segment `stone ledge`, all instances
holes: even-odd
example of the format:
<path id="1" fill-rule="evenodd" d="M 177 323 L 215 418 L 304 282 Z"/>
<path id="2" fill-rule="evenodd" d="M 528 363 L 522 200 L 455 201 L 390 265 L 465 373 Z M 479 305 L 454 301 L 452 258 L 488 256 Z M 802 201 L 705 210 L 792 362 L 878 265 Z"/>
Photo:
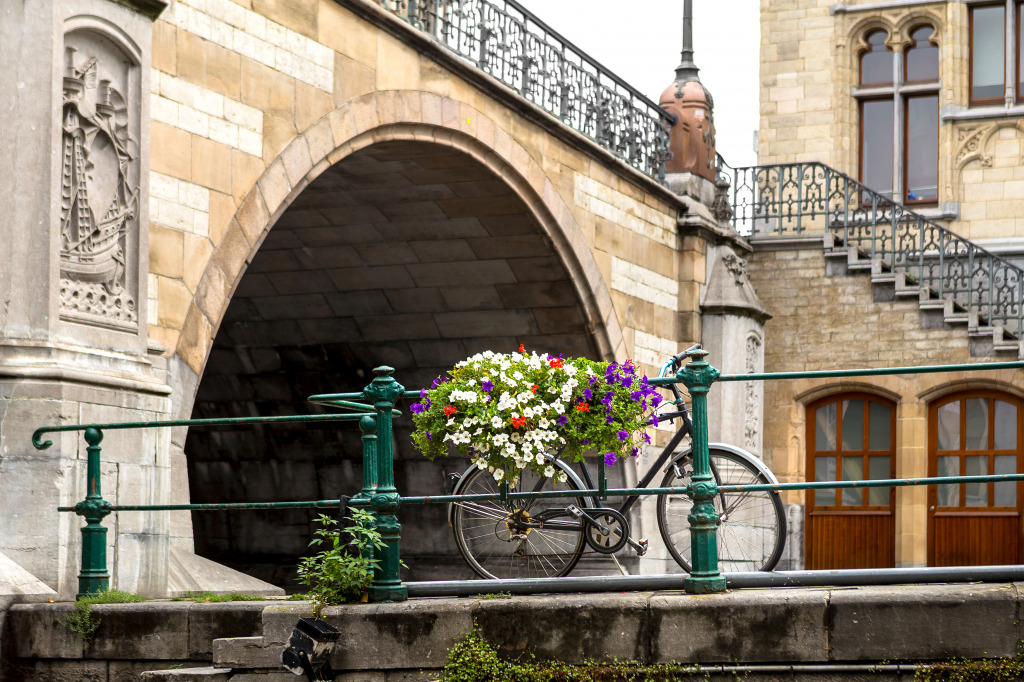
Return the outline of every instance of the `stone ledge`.
<path id="1" fill-rule="evenodd" d="M 698 596 L 677 592 L 663 592 L 533 595 L 494 599 L 462 598 L 422 598 L 394 604 L 358 604 L 325 608 L 325 618 L 343 633 L 331 662 L 345 679 L 390 680 L 441 668 L 453 643 L 474 627 L 510 657 L 528 653 L 573 663 L 591 660 L 629 659 L 647 663 L 679 662 L 706 665 L 825 665 L 1014 655 L 1018 644 L 1019 583 L 752 589 Z M 312 615 L 309 603 L 232 604 L 151 603 L 99 606 L 103 620 L 95 643 L 83 655 L 72 636 L 57 622 L 71 604 L 25 604 L 12 607 L 5 629 L 5 668 L 12 671 L 78 664 L 84 670 L 101 659 L 137 667 L 151 660 L 178 660 L 193 665 L 211 648 L 214 668 L 233 670 L 233 679 L 277 679 L 280 654 L 298 618 Z M 250 628 L 259 612 L 263 635 L 249 631 L 202 646 L 192 639 L 217 635 L 213 620 Z"/>

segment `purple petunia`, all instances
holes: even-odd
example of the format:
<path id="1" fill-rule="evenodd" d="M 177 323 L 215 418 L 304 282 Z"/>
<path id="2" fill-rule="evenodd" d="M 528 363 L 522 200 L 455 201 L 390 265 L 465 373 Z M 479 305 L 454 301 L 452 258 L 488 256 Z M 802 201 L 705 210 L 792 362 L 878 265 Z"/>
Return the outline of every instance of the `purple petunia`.
<path id="1" fill-rule="evenodd" d="M 425 406 L 419 403 L 413 403 L 410 407 L 411 411 L 416 414 L 421 414 L 426 410 Z"/>
<path id="2" fill-rule="evenodd" d="M 629 434 L 627 431 L 623 430 L 618 430 L 616 434 L 620 441 L 625 441 L 629 438 Z"/>
<path id="3" fill-rule="evenodd" d="M 606 405 L 610 405 L 612 401 L 614 396 L 612 392 L 608 392 L 601 400 L 602 404 Z"/>
<path id="4" fill-rule="evenodd" d="M 650 420 L 651 424 L 654 426 L 658 426 L 659 424 L 659 419 L 657 414 L 656 413 L 652 413 Z"/>
<path id="5" fill-rule="evenodd" d="M 556 422 L 559 425 L 565 425 L 568 421 L 568 416 L 563 414 L 563 415 L 559 416 Z"/>
<path id="6" fill-rule="evenodd" d="M 428 441 L 432 441 L 432 433 L 430 432 L 426 432 L 425 434 Z"/>
<path id="7" fill-rule="evenodd" d="M 605 418 L 607 424 L 611 424 L 614 422 L 614 418 L 611 413 L 607 413 Z"/>
<path id="8" fill-rule="evenodd" d="M 583 442 L 584 445 L 589 445 L 590 443 L 589 439 L 584 439 Z"/>
<path id="9" fill-rule="evenodd" d="M 639 453 L 639 448 L 633 448 L 631 451 L 631 456 L 635 458 L 638 457 Z"/>
<path id="10" fill-rule="evenodd" d="M 583 395 L 585 399 L 585 400 L 589 401 L 593 398 L 593 394 L 591 390 L 592 389 L 587 388 L 586 390 L 585 388 Z"/>
<path id="11" fill-rule="evenodd" d="M 606 466 L 610 466 L 614 465 L 617 461 L 616 455 L 613 452 L 609 452 L 604 455 L 604 462 Z"/>
<path id="12" fill-rule="evenodd" d="M 653 407 L 658 407 L 663 400 L 660 394 L 654 393 L 651 398 Z"/>
<path id="13" fill-rule="evenodd" d="M 420 392 L 420 396 L 421 398 L 425 398 L 427 394 L 427 390 L 425 389 L 421 389 Z"/>
<path id="14" fill-rule="evenodd" d="M 644 432 L 643 437 L 643 438 L 646 444 L 651 444 L 651 439 L 649 435 L 645 433 Z"/>
<path id="15" fill-rule="evenodd" d="M 484 380 L 481 384 L 482 391 L 489 392 L 493 389 L 493 383 L 488 380 Z"/>

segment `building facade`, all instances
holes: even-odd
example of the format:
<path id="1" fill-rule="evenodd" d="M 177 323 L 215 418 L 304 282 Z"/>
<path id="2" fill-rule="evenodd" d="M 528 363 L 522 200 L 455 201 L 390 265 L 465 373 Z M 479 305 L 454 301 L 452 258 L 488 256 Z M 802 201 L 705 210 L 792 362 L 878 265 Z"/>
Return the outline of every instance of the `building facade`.
<path id="1" fill-rule="evenodd" d="M 1024 252 L 1024 67 L 1021 48 L 1021 3 L 896 0 L 864 2 L 762 0 L 760 170 L 735 172 L 736 189 L 750 193 L 750 213 L 739 200 L 738 218 L 754 244 L 751 268 L 755 289 L 774 318 L 765 325 L 765 369 L 775 371 L 970 363 L 1020 357 L 1021 256 Z M 804 379 L 766 384 L 764 458 L 781 478 L 795 481 L 1023 472 L 1024 380 L 1016 370 L 966 371 L 856 379 Z M 1014 482 L 791 494 L 791 565 L 810 568 L 1021 563 L 1021 486 Z"/>

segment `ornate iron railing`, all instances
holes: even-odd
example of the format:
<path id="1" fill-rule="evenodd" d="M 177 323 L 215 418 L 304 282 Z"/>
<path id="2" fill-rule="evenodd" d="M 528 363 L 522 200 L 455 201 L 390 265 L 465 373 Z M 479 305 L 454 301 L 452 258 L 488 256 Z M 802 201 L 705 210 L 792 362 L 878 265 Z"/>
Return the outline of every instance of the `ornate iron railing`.
<path id="1" fill-rule="evenodd" d="M 820 233 L 831 235 L 833 247 L 854 248 L 878 270 L 902 277 L 904 284 L 918 286 L 931 298 L 951 300 L 960 311 L 978 314 L 977 327 L 998 327 L 1020 339 L 1024 318 L 1024 270 L 836 170 L 819 162 L 771 165 L 731 169 L 720 160 L 718 172 L 732 181 L 733 226 L 744 236 L 780 236 Z"/>
<path id="2" fill-rule="evenodd" d="M 551 113 L 572 128 L 586 135 L 627 163 L 663 183 L 669 143 L 668 128 L 676 121 L 674 117 L 560 35 L 514 0 L 379 0 L 386 9 L 404 18 L 477 67 L 519 92 L 523 97 Z"/>

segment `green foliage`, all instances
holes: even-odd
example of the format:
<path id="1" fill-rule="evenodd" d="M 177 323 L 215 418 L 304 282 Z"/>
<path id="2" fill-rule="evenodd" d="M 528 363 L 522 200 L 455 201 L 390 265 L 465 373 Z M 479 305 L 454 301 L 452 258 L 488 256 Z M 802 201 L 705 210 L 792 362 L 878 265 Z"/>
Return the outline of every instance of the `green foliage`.
<path id="1" fill-rule="evenodd" d="M 416 428 L 412 442 L 429 459 L 447 456 L 450 448 L 475 459 L 479 467 L 489 470 L 497 480 L 509 480 L 513 485 L 524 468 L 557 480 L 565 475 L 550 464 L 543 454 L 561 450 L 577 462 L 590 450 L 602 455 L 609 466 L 621 458 L 637 455 L 642 445 L 650 440 L 643 430 L 656 420 L 652 413 L 662 399 L 631 362 L 622 364 L 590 361 L 584 358 L 563 358 L 521 352 L 500 355 L 487 350 L 455 365 L 446 379 L 436 381 L 430 390 L 421 391 L 421 401 L 410 406 Z"/>
<path id="2" fill-rule="evenodd" d="M 485 593 L 477 595 L 478 598 L 482 600 L 505 599 L 512 598 L 512 593 L 505 591 L 500 592 L 492 593 Z"/>
<path id="3" fill-rule="evenodd" d="M 691 677 L 695 675 L 706 677 L 706 673 L 697 666 L 660 665 L 644 665 L 634 661 L 588 662 L 581 665 L 572 665 L 556 661 L 539 661 L 529 655 L 526 660 L 514 661 L 504 659 L 499 656 L 498 647 L 486 641 L 475 629 L 456 643 L 450 651 L 439 682 L 665 682 Z"/>
<path id="4" fill-rule="evenodd" d="M 65 616 L 61 622 L 68 630 L 77 635 L 82 649 L 87 648 L 100 624 L 101 620 L 92 613 L 91 608 L 94 604 L 125 603 L 134 603 L 146 601 L 144 597 L 126 592 L 115 590 L 103 590 L 75 600 L 75 609 Z"/>
<path id="5" fill-rule="evenodd" d="M 236 593 L 222 594 L 217 594 L 207 591 L 201 592 L 190 592 L 182 597 L 175 597 L 170 601 L 191 601 L 195 603 L 212 603 L 242 601 L 265 601 L 266 597 Z"/>
<path id="6" fill-rule="evenodd" d="M 1024 651 L 1013 657 L 994 659 L 953 659 L 931 665 L 915 672 L 915 682 L 1006 682 L 1024 679 Z"/>
<path id="7" fill-rule="evenodd" d="M 313 556 L 303 559 L 298 566 L 299 581 L 311 589 L 305 596 L 313 602 L 315 616 L 320 617 L 323 606 L 360 601 L 372 582 L 374 569 L 378 561 L 372 557 L 373 551 L 384 546 L 372 512 L 354 508 L 350 517 L 351 525 L 340 531 L 336 528 L 337 522 L 324 514 L 319 516 L 320 526 L 309 546 L 325 547 Z"/>

